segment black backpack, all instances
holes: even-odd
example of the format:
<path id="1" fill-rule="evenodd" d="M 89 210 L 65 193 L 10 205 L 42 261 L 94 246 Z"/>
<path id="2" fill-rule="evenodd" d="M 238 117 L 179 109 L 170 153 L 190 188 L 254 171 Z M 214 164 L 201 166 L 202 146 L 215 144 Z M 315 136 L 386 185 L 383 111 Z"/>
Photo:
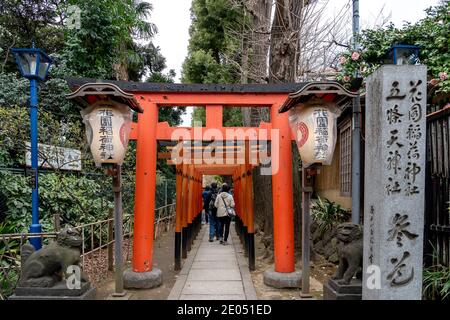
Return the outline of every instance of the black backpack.
<path id="1" fill-rule="evenodd" d="M 215 190 L 213 189 L 211 193 L 211 199 L 209 203 L 209 208 L 210 210 L 214 210 L 216 209 L 215 204 L 216 199 L 218 194 L 218 190 L 216 188 Z"/>

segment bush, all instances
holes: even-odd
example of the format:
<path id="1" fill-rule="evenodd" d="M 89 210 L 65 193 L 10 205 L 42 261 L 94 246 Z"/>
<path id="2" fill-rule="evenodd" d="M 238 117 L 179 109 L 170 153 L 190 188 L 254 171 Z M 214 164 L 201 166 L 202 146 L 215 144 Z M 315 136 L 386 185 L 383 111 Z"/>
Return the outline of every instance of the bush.
<path id="1" fill-rule="evenodd" d="M 344 222 L 348 221 L 349 215 L 349 211 L 344 209 L 338 204 L 327 199 L 322 200 L 319 196 L 318 199 L 311 209 L 311 214 L 314 221 L 318 223 L 318 227 L 322 235 L 326 232 L 330 230 L 335 224 Z"/>
<path id="2" fill-rule="evenodd" d="M 441 265 L 436 265 L 424 269 L 423 276 L 423 287 L 424 285 L 423 293 L 424 297 L 428 299 L 437 300 L 450 300 L 450 267 L 445 266 Z"/>
<path id="3" fill-rule="evenodd" d="M 53 215 L 58 213 L 62 220 L 62 225 L 69 223 L 75 225 L 106 219 L 108 214 L 108 209 L 114 205 L 108 198 L 111 193 L 109 188 L 105 190 L 104 185 L 107 185 L 103 179 L 98 181 L 86 177 L 68 173 L 47 173 L 39 176 L 39 213 L 44 232 L 52 231 Z M 28 183 L 28 178 L 21 175 L 4 171 L 0 171 L 0 198 L 4 199 L 4 204 L 5 208 L 2 219 L 12 226 L 13 232 L 26 232 L 31 220 L 31 189 Z"/>
<path id="4" fill-rule="evenodd" d="M 6 222 L 8 226 L 8 232 L 0 232 L 3 233 L 7 233 L 26 232 L 28 227 L 31 222 L 31 189 L 28 184 L 28 179 L 21 175 L 4 171 L 0 171 L 0 198 L 3 204 L 1 220 L 5 221 L 4 229 L 3 227 L 2 230 L 6 230 Z"/>

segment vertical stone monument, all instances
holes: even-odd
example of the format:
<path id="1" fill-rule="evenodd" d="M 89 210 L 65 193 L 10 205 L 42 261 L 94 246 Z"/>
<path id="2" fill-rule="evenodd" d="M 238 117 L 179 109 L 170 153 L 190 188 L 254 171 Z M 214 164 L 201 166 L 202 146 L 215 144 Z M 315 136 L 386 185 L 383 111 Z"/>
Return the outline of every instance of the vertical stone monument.
<path id="1" fill-rule="evenodd" d="M 365 135 L 364 247 L 363 268 L 363 299 L 400 300 L 408 300 L 421 299 L 422 295 L 423 230 L 424 224 L 426 111 L 426 65 L 384 65 L 375 71 L 367 80 Z"/>

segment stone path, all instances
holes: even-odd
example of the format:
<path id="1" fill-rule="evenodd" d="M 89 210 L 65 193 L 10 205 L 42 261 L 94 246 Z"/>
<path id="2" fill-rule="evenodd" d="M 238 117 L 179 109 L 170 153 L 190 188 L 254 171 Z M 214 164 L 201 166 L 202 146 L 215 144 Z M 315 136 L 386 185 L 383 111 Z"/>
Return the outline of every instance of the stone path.
<path id="1" fill-rule="evenodd" d="M 247 262 L 243 254 L 243 249 L 235 232 L 233 222 L 230 227 L 230 236 L 228 240 L 228 245 L 221 245 L 219 241 L 209 242 L 208 237 L 209 225 L 203 225 L 201 230 L 191 249 L 175 284 L 167 300 L 257 300 L 256 293 L 251 278 Z"/>

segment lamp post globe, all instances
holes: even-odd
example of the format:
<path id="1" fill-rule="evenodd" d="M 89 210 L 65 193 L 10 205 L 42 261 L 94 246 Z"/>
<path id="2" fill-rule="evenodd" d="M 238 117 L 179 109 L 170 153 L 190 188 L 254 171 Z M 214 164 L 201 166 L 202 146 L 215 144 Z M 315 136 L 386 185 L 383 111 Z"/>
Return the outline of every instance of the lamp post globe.
<path id="1" fill-rule="evenodd" d="M 47 77 L 50 66 L 53 60 L 41 50 L 37 48 L 30 48 L 13 48 L 12 51 L 19 69 L 21 75 L 30 80 L 30 97 L 29 101 L 30 113 L 30 127 L 31 151 L 32 203 L 32 222 L 29 229 L 29 233 L 42 233 L 42 228 L 39 222 L 38 183 L 38 127 L 37 123 L 38 119 L 38 81 L 44 81 Z M 42 246 L 42 241 L 40 237 L 30 237 L 30 242 L 38 251 Z"/>
<path id="2" fill-rule="evenodd" d="M 385 62 L 389 64 L 400 65 L 410 65 L 419 64 L 419 57 L 420 47 L 415 45 L 397 44 L 393 44 L 390 48 L 387 53 L 387 59 Z"/>

